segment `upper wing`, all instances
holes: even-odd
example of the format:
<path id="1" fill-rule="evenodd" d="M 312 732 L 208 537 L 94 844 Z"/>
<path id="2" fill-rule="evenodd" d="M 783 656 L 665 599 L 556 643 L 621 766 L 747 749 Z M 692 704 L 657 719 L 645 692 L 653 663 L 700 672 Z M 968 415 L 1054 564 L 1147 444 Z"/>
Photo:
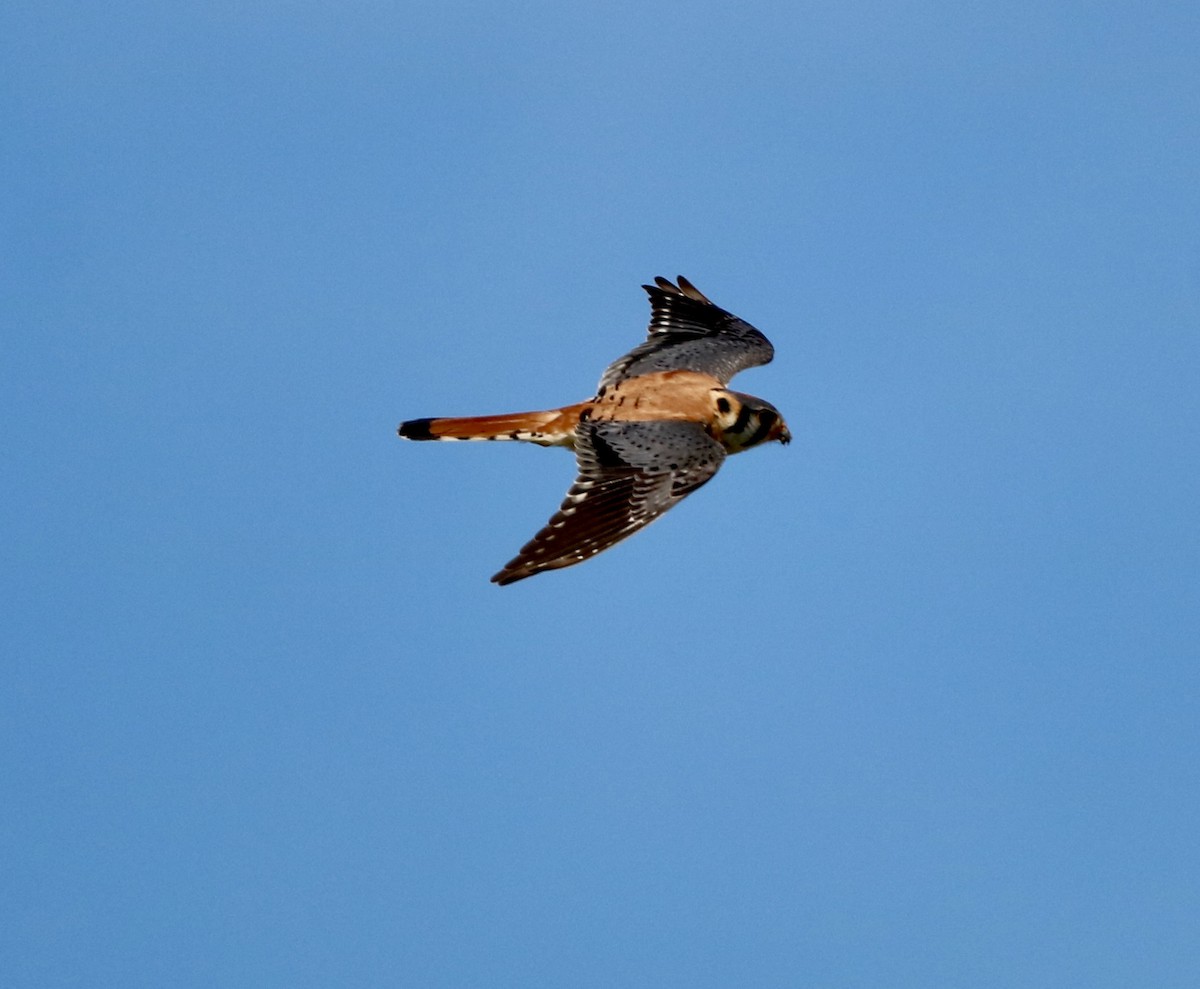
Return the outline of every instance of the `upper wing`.
<path id="1" fill-rule="evenodd" d="M 647 340 L 608 367 L 601 378 L 600 385 L 607 386 L 623 379 L 650 372 L 683 369 L 710 374 L 724 385 L 738 372 L 750 367 L 768 363 L 774 356 L 773 346 L 761 332 L 746 322 L 715 305 L 680 275 L 677 285 L 661 277 L 656 277 L 654 286 L 642 286 L 650 296 L 652 311 Z"/>
<path id="2" fill-rule="evenodd" d="M 546 570 L 561 568 L 582 562 L 646 526 L 715 474 L 726 456 L 723 447 L 709 436 L 700 424 L 679 421 L 601 422 L 582 421 L 576 431 L 576 451 L 579 473 L 556 515 L 492 580 L 501 586 Z"/>

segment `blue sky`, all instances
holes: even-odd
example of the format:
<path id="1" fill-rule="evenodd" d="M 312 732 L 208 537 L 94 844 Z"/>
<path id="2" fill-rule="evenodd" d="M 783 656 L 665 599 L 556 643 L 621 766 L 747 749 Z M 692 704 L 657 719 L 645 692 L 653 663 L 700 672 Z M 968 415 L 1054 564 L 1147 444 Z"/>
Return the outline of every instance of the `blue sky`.
<path id="1" fill-rule="evenodd" d="M 1194 986 L 1200 978 L 1200 522 L 1200 60 L 1200 14 L 1193 3 L 749 3 L 743 4 L 15 3 L 0 12 L 3 242 L 3 646 L 8 671 L 0 702 L 4 913 L 0 970 L 5 986 Z M 795 442 L 748 452 L 660 523 L 586 565 L 497 589 L 487 580 L 554 511 L 574 472 L 563 452 L 508 444 L 403 444 L 393 433 L 401 418 L 542 408 L 588 397 L 603 367 L 642 338 L 648 311 L 640 283 L 679 273 L 769 335 L 778 358 L 736 381 L 786 414 Z"/>

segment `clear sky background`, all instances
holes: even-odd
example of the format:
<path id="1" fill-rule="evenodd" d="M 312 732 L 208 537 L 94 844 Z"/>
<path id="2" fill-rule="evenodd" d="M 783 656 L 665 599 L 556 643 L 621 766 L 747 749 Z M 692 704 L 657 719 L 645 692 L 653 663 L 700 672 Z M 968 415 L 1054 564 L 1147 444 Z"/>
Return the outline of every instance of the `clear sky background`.
<path id="1" fill-rule="evenodd" d="M 1 14 L 3 626 L 0 981 L 4 986 L 1193 987 L 1200 983 L 1200 13 L 1196 3 L 932 2 L 556 3 L 7 3 Z M 646 280 L 679 274 L 769 334 L 778 359 L 736 380 L 786 414 L 796 441 L 731 459 L 714 482 L 636 538 L 580 567 L 497 589 L 487 579 L 548 518 L 574 475 L 568 454 L 512 444 L 403 444 L 394 434 L 401 418 L 547 407 L 588 397 L 604 365 L 644 338 Z"/>

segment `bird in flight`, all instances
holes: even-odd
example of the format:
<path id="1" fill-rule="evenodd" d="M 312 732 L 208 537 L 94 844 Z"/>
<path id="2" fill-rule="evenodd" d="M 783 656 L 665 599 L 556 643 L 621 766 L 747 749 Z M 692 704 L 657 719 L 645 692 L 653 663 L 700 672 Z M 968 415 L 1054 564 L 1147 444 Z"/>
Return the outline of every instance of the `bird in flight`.
<path id="1" fill-rule="evenodd" d="M 651 315 L 647 340 L 610 365 L 603 373 L 594 398 L 552 410 L 486 416 L 421 418 L 402 422 L 398 435 L 409 440 L 514 440 L 573 449 L 579 473 L 555 516 L 490 580 L 503 586 L 545 571 L 579 564 L 640 530 L 713 477 L 727 456 L 768 441 L 790 442 L 791 435 L 779 411 L 767 401 L 727 388 L 729 380 L 741 370 L 770 362 L 775 351 L 761 331 L 714 304 L 681 275 L 675 283 L 661 277 L 643 287 L 650 297 Z"/>

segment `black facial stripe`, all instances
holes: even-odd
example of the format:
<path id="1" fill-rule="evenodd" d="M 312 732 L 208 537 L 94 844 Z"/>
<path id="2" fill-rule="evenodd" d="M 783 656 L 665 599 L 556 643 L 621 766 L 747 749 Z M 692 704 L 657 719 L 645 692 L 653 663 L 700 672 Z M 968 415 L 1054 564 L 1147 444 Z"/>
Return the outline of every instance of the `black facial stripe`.
<path id="1" fill-rule="evenodd" d="M 764 417 L 754 432 L 744 442 L 744 447 L 751 447 L 761 442 L 766 436 L 772 425 L 770 422 L 766 421 Z"/>
<path id="2" fill-rule="evenodd" d="M 748 404 L 743 404 L 734 423 L 731 426 L 728 431 L 734 435 L 740 435 L 746 428 L 753 413 L 753 411 Z"/>
<path id="3" fill-rule="evenodd" d="M 745 447 L 753 446 L 763 441 L 770 430 L 775 424 L 778 418 L 774 413 L 769 410 L 762 410 L 760 413 L 760 420 L 758 425 L 754 432 L 745 442 Z"/>

